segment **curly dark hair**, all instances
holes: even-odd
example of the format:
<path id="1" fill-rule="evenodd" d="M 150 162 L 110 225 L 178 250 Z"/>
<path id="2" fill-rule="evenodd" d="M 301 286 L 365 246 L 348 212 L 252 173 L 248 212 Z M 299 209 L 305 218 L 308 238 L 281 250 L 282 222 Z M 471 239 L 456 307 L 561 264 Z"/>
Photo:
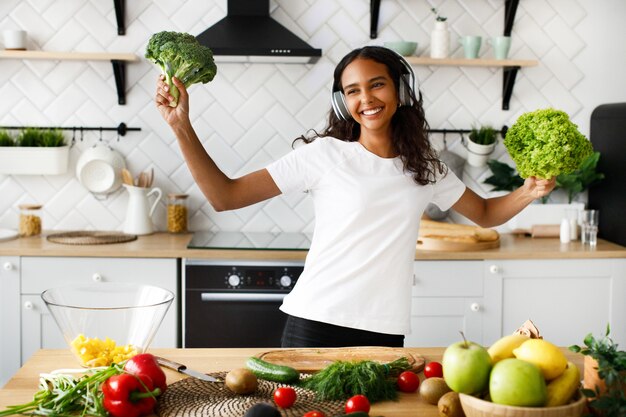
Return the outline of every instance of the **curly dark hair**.
<path id="1" fill-rule="evenodd" d="M 428 138 L 429 127 L 425 117 L 421 92 L 416 97 L 413 86 L 409 86 L 411 105 L 403 105 L 398 108 L 392 119 L 392 138 L 394 150 L 398 153 L 406 172 L 411 172 L 416 183 L 423 185 L 435 183 L 436 173 L 443 174 L 445 170 L 445 166 L 439 159 Z M 346 67 L 356 59 L 369 59 L 385 65 L 397 90 L 400 82 L 406 83 L 406 79 L 400 75 L 406 74 L 407 69 L 400 56 L 390 49 L 376 46 L 366 46 L 352 51 L 345 56 L 335 68 L 332 91 L 342 91 L 341 77 Z M 295 139 L 294 143 L 299 140 L 310 143 L 319 137 L 333 137 L 343 141 L 351 142 L 358 141 L 360 134 L 360 125 L 352 118 L 346 121 L 338 118 L 331 107 L 326 127 L 319 133 L 314 130 L 312 137 L 303 135 Z"/>

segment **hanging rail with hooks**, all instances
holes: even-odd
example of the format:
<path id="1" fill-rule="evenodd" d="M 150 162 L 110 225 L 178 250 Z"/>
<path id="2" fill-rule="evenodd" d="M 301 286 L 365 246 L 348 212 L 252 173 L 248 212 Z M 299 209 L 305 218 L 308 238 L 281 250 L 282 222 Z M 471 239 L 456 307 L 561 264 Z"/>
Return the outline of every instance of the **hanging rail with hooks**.
<path id="1" fill-rule="evenodd" d="M 460 135 L 469 133 L 473 130 L 469 129 L 430 129 L 429 128 L 428 133 L 433 133 L 452 134 L 460 134 Z M 504 125 L 501 129 L 497 131 L 497 132 L 501 134 L 502 137 L 505 137 L 508 130 L 508 126 Z"/>
<path id="2" fill-rule="evenodd" d="M 141 131 L 141 128 L 137 127 L 128 127 L 125 123 L 121 122 L 117 127 L 95 127 L 73 126 L 52 127 L 42 126 L 0 126 L 0 129 L 12 130 L 33 129 L 61 130 L 70 130 L 75 132 L 96 131 L 116 131 L 119 136 L 125 136 L 127 132 L 132 131 Z"/>

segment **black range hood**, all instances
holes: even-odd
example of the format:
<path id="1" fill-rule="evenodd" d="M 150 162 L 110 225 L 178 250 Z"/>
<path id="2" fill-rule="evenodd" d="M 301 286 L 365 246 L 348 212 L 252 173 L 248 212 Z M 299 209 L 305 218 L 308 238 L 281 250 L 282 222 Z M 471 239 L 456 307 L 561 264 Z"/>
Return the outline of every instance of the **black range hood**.
<path id="1" fill-rule="evenodd" d="M 227 16 L 197 36 L 198 41 L 212 50 L 217 62 L 264 62 L 287 63 L 315 63 L 321 55 L 321 49 L 314 48 L 302 40 L 269 16 L 269 0 L 228 0 L 228 6 Z"/>

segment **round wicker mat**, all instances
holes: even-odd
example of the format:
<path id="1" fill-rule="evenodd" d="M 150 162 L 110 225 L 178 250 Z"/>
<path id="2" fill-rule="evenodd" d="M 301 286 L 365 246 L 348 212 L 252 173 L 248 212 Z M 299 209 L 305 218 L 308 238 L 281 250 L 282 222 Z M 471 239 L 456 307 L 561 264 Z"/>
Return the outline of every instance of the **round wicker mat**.
<path id="1" fill-rule="evenodd" d="M 129 242 L 137 239 L 137 235 L 134 235 L 117 232 L 93 231 L 72 231 L 70 232 L 65 232 L 52 234 L 47 236 L 47 240 L 51 242 L 72 245 L 89 245 L 108 244 Z"/>
<path id="2" fill-rule="evenodd" d="M 157 403 L 156 414 L 160 417 L 242 417 L 251 406 L 260 402 L 264 402 L 274 406 L 273 399 L 273 392 L 284 384 L 258 379 L 259 384 L 257 390 L 249 395 L 241 395 L 233 393 L 222 383 L 209 382 L 190 377 L 176 382 L 170 385 L 164 394 L 160 396 Z M 296 404 L 286 410 L 278 408 L 282 416 L 299 417 L 309 411 L 316 410 L 324 412 L 328 416 L 340 414 L 344 411 L 345 402 L 341 401 L 317 401 L 313 391 L 295 386 L 291 386 L 296 390 L 297 396 Z M 225 378 L 226 372 L 208 374 L 222 380 Z"/>

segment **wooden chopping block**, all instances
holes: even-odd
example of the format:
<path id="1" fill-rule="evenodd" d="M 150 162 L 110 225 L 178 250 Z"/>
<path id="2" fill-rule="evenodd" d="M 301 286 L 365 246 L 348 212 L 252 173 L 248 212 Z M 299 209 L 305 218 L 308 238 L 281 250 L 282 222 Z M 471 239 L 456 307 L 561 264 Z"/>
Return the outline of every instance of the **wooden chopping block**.
<path id="1" fill-rule="evenodd" d="M 418 236 L 417 248 L 425 250 L 459 251 L 468 250 L 479 250 L 499 247 L 500 242 L 498 232 L 494 230 L 471 225 L 455 224 L 422 219 L 420 223 L 420 228 Z"/>
<path id="2" fill-rule="evenodd" d="M 534 225 L 529 229 L 515 229 L 510 232 L 513 234 L 530 236 L 534 238 L 548 238 L 559 237 L 560 233 L 560 224 L 555 224 L 553 225 Z"/>

